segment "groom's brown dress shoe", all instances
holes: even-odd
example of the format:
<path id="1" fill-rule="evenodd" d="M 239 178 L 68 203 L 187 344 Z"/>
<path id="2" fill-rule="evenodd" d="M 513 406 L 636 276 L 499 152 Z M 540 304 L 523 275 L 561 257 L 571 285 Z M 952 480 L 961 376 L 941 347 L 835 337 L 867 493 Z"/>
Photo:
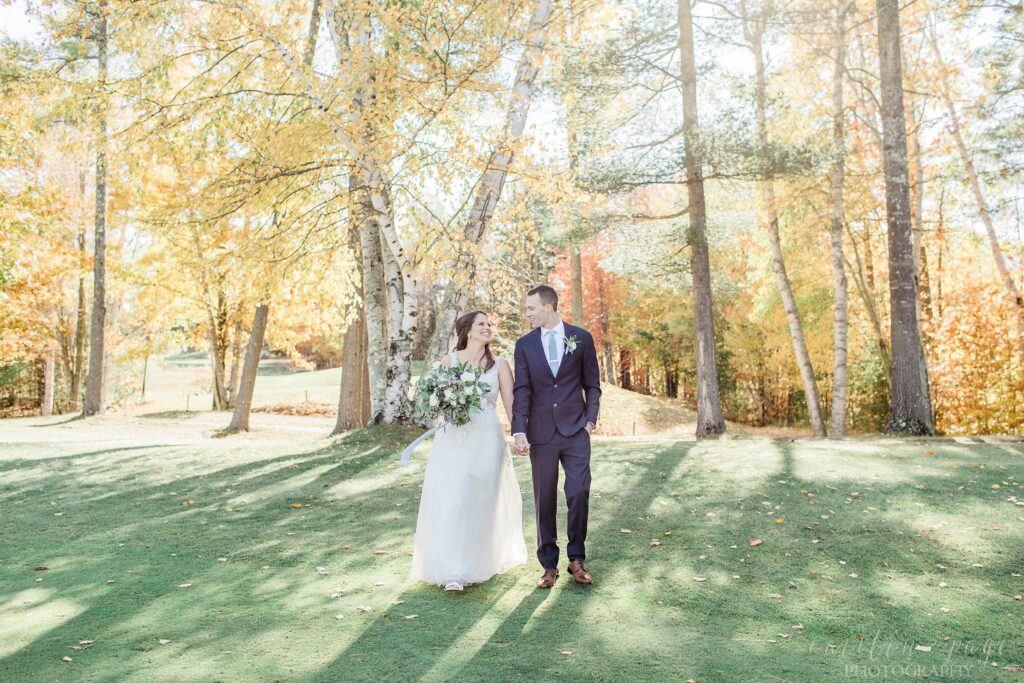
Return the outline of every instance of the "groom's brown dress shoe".
<path id="1" fill-rule="evenodd" d="M 568 566 L 568 570 L 572 575 L 576 583 L 584 585 L 588 585 L 592 583 L 592 577 L 585 569 L 582 561 L 578 560 L 572 560 Z"/>
<path id="2" fill-rule="evenodd" d="M 537 583 L 537 587 L 543 589 L 550 589 L 554 584 L 556 579 L 559 574 L 559 570 L 556 568 L 545 569 L 544 573 Z"/>

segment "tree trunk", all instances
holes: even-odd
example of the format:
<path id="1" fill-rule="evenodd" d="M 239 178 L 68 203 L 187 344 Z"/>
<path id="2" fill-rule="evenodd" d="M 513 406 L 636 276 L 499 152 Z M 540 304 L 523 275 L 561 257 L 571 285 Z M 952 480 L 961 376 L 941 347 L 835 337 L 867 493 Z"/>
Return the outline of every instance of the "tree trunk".
<path id="1" fill-rule="evenodd" d="M 843 78 L 845 70 L 846 16 L 852 5 L 848 0 L 838 0 L 836 6 L 835 45 L 836 54 L 833 69 L 833 131 L 832 144 L 835 157 L 830 174 L 832 204 L 830 238 L 834 295 L 833 382 L 831 414 L 831 433 L 833 438 L 845 438 L 847 433 L 846 426 L 846 403 L 848 380 L 848 284 L 845 269 L 845 258 L 843 244 L 845 220 L 845 200 L 844 193 L 845 171 L 845 111 Z"/>
<path id="2" fill-rule="evenodd" d="M 365 426 L 369 420 L 370 416 L 368 395 L 369 391 L 369 376 L 367 362 L 367 331 L 364 311 L 361 307 L 356 319 L 346 329 L 343 340 L 343 350 L 341 387 L 337 420 L 332 435 Z"/>
<path id="3" fill-rule="evenodd" d="M 888 431 L 897 433 L 934 434 L 935 430 L 929 390 L 928 373 L 917 318 L 917 297 L 911 229 L 906 131 L 903 96 L 898 0 L 876 0 L 878 21 L 879 57 L 881 82 L 886 208 L 888 229 L 891 342 L 893 356 L 890 417 Z"/>
<path id="4" fill-rule="evenodd" d="M 387 383 L 386 374 L 386 350 L 387 338 L 384 313 L 386 305 L 385 300 L 381 240 L 367 192 L 363 190 L 357 174 L 350 176 L 350 189 L 357 213 L 362 271 L 364 313 L 367 332 L 367 354 L 370 390 L 371 414 L 369 424 L 377 424 L 383 420 Z"/>
<path id="5" fill-rule="evenodd" d="M 583 302 L 582 261 L 581 248 L 579 245 L 574 245 L 570 251 L 571 291 L 571 304 L 572 320 L 573 324 L 581 327 L 585 325 L 584 317 Z"/>
<path id="6" fill-rule="evenodd" d="M 598 295 L 599 317 L 601 331 L 604 360 L 604 366 L 605 374 L 604 381 L 609 384 L 615 384 L 614 356 L 611 342 L 609 338 L 610 332 L 609 309 L 606 298 L 605 292 L 604 277 L 600 275 L 597 279 Z"/>
<path id="7" fill-rule="evenodd" d="M 82 385 L 85 373 L 87 330 L 86 273 L 80 269 L 78 280 L 76 324 L 74 342 L 74 359 L 70 374 L 69 401 L 69 411 L 76 412 L 82 409 Z M 79 227 L 78 240 L 79 255 L 86 255 L 86 229 L 83 222 Z M 83 170 L 80 174 L 80 192 L 84 199 L 85 191 L 85 174 Z"/>
<path id="8" fill-rule="evenodd" d="M 232 419 L 227 431 L 248 431 L 254 388 L 268 320 L 269 304 L 261 302 L 256 307 L 251 331 L 246 353 L 238 395 L 235 405 Z"/>
<path id="9" fill-rule="evenodd" d="M 314 59 L 321 16 L 321 0 L 313 0 L 311 11 L 306 43 L 303 56 L 303 62 L 306 67 L 311 67 Z"/>
<path id="10" fill-rule="evenodd" d="M 996 265 L 1004 284 L 1010 304 L 1014 307 L 1018 334 L 1016 343 L 1019 352 L 1024 359 L 1024 299 L 1010 271 L 996 234 L 989 206 L 983 192 L 978 175 L 971 156 L 963 139 L 962 128 L 949 85 L 947 73 L 934 31 L 931 31 L 931 39 L 932 49 L 940 67 L 942 95 L 950 121 L 950 130 L 953 136 L 985 230 Z"/>
<path id="11" fill-rule="evenodd" d="M 225 295 L 222 289 L 218 288 L 216 306 L 215 310 L 209 313 L 211 366 L 213 375 L 212 394 L 212 410 L 224 410 L 228 408 L 225 375 L 225 359 L 228 347 L 226 330 L 227 324 L 227 305 Z"/>
<path id="12" fill-rule="evenodd" d="M 393 235 L 385 240 L 385 231 L 382 227 L 382 250 L 388 316 L 387 321 L 387 363 L 386 376 L 387 382 L 383 420 L 388 424 L 406 424 L 412 420 L 411 404 L 408 397 L 411 375 L 411 353 L 417 313 L 415 309 L 416 290 L 408 285 L 413 284 L 408 274 L 412 266 L 403 259 L 401 251 L 395 249 L 393 245 L 398 240 Z M 387 199 L 387 211 L 391 210 L 390 200 Z M 378 225 L 382 224 L 378 208 Z M 389 197 L 390 193 L 384 192 L 384 196 Z"/>
<path id="13" fill-rule="evenodd" d="M 619 366 L 620 386 L 624 389 L 629 390 L 633 390 L 632 379 L 631 354 L 628 348 L 620 348 L 619 359 Z"/>
<path id="14" fill-rule="evenodd" d="M 55 373 L 55 359 L 50 352 L 44 358 L 44 391 L 41 404 L 40 413 L 41 416 L 49 416 L 53 414 Z"/>
<path id="15" fill-rule="evenodd" d="M 89 356 L 89 366 L 83 408 L 83 417 L 103 413 L 103 383 L 104 375 L 106 304 L 105 300 L 107 199 L 106 194 L 107 172 L 107 155 L 106 89 L 108 50 L 107 1 L 100 0 L 97 10 L 95 34 L 98 67 L 97 86 L 99 93 L 96 115 L 96 138 L 94 240 L 93 295 Z"/>
<path id="16" fill-rule="evenodd" d="M 854 236 L 848 225 L 846 225 L 847 232 L 851 238 L 851 244 L 856 262 L 856 267 L 850 267 L 856 285 L 876 336 L 877 345 L 884 367 L 887 385 L 891 386 L 891 371 L 892 363 L 878 310 L 868 283 Z"/>
<path id="17" fill-rule="evenodd" d="M 460 252 L 453 267 L 453 272 L 458 272 L 463 276 L 449 283 L 438 312 L 438 320 L 428 358 L 439 358 L 449 350 L 455 320 L 465 309 L 475 277 L 479 246 L 484 238 L 503 188 L 513 156 L 511 142 L 520 138 L 524 130 L 547 37 L 552 8 L 552 0 L 537 0 L 528 31 L 530 37 L 520 59 L 507 111 L 504 130 L 485 166 L 469 216 L 463 231 L 464 247 Z"/>
<path id="18" fill-rule="evenodd" d="M 231 370 L 227 388 L 227 405 L 228 409 L 232 409 L 236 406 L 243 361 L 241 352 L 242 348 L 242 336 L 244 331 L 240 323 L 236 321 L 233 332 L 231 351 Z"/>
<path id="19" fill-rule="evenodd" d="M 760 183 L 763 220 L 768 234 L 771 248 L 773 269 L 790 330 L 795 358 L 802 379 L 810 423 L 815 436 L 825 437 L 825 424 L 822 416 L 820 396 L 811 360 L 807 348 L 798 308 L 785 265 L 779 230 L 779 224 L 769 150 L 769 142 L 766 117 L 766 81 L 763 45 L 768 9 L 762 14 L 751 19 L 744 14 L 744 30 L 755 57 L 755 108 L 758 140 L 762 158 L 762 179 Z"/>
<path id="20" fill-rule="evenodd" d="M 706 214 L 702 172 L 702 144 L 698 132 L 696 70 L 694 50 L 692 12 L 689 0 L 677 0 L 679 47 L 681 55 L 681 83 L 683 110 L 683 131 L 690 226 L 688 239 L 691 249 L 691 268 L 694 292 L 695 328 L 697 380 L 697 419 L 696 436 L 701 437 L 722 433 L 726 430 L 720 406 L 715 350 L 715 336 L 712 310 L 710 265 L 706 233 Z"/>

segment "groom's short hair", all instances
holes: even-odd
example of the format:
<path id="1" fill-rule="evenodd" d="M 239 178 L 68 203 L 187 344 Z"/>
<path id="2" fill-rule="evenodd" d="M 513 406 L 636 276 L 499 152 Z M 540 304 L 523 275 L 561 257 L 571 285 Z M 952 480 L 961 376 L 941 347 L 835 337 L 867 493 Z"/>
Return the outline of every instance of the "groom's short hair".
<path id="1" fill-rule="evenodd" d="M 550 304 L 555 311 L 558 307 L 558 294 L 553 288 L 547 285 L 540 285 L 528 291 L 528 296 L 537 295 L 543 304 Z"/>

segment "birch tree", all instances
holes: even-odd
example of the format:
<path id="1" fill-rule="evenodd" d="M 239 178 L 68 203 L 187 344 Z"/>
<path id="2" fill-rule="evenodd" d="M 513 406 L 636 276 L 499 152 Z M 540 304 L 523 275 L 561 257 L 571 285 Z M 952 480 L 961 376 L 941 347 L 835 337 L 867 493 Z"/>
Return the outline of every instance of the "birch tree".
<path id="1" fill-rule="evenodd" d="M 785 263 L 781 242 L 774 184 L 767 118 L 767 85 L 764 44 L 768 21 L 773 15 L 775 7 L 772 0 L 766 0 L 756 12 L 752 12 L 747 0 L 740 0 L 740 15 L 744 37 L 754 56 L 755 68 L 755 108 L 756 132 L 761 165 L 760 188 L 762 223 L 769 237 L 774 275 L 790 330 L 794 353 L 803 384 L 811 427 L 815 436 L 826 436 L 818 387 L 804 335 L 803 327 Z"/>
<path id="2" fill-rule="evenodd" d="M 967 180 L 987 237 L 994 261 L 1007 293 L 1007 298 L 1015 313 L 1017 328 L 1016 345 L 1023 361 L 1024 359 L 1024 298 L 1011 272 L 997 236 L 992 217 L 992 213 L 985 195 L 972 157 L 964 140 L 963 127 L 952 93 L 952 89 L 949 80 L 949 68 L 945 63 L 934 27 L 929 32 L 929 42 L 938 67 L 940 93 L 948 118 L 948 128 L 956 144 L 958 154 L 967 176 Z"/>
<path id="3" fill-rule="evenodd" d="M 463 247 L 450 271 L 451 278 L 439 309 L 435 333 L 430 349 L 430 357 L 437 358 L 446 352 L 456 317 L 465 309 L 476 274 L 476 260 L 479 256 L 479 247 L 485 236 L 499 199 L 512 162 L 515 142 L 523 136 L 547 37 L 552 10 L 552 0 L 536 0 L 529 25 L 526 44 L 519 61 L 500 139 L 495 144 L 479 181 L 473 203 L 462 231 Z"/>
<path id="4" fill-rule="evenodd" d="M 845 216 L 845 201 L 846 107 L 844 97 L 844 81 L 847 34 L 846 18 L 853 6 L 851 0 L 836 0 L 834 11 L 832 90 L 832 149 L 833 159 L 829 175 L 831 204 L 830 249 L 834 296 L 833 335 L 833 384 L 831 414 L 831 434 L 833 438 L 844 438 L 847 432 L 846 425 L 848 333 L 848 286 L 845 268 L 844 240 Z"/>

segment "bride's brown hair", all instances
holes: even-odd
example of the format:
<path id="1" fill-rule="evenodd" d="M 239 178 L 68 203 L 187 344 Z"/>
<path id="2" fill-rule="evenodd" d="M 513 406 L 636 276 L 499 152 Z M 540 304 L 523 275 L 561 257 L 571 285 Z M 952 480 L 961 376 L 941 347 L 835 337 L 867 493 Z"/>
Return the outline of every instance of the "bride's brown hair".
<path id="1" fill-rule="evenodd" d="M 468 344 L 468 337 L 478 315 L 488 316 L 483 311 L 475 310 L 467 313 L 459 317 L 455 322 L 455 331 L 457 339 L 455 351 L 467 349 Z M 486 360 L 484 370 L 489 371 L 494 365 L 496 361 L 491 351 L 489 342 L 484 345 L 484 357 Z"/>

